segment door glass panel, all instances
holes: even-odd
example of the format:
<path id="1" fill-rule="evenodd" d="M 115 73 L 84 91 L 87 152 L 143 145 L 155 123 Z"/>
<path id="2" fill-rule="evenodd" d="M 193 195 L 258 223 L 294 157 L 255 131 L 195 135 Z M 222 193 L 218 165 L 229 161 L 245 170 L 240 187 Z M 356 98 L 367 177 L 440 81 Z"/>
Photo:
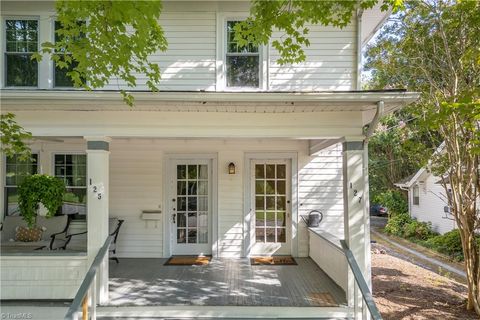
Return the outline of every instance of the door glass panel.
<path id="1" fill-rule="evenodd" d="M 265 228 L 256 228 L 256 242 L 260 242 L 261 243 L 265 242 Z"/>
<path id="2" fill-rule="evenodd" d="M 275 194 L 275 180 L 267 180 L 266 183 L 266 194 Z"/>
<path id="3" fill-rule="evenodd" d="M 287 193 L 286 164 L 255 164 L 255 233 L 256 242 L 286 242 Z"/>
<path id="4" fill-rule="evenodd" d="M 256 214 L 256 226 L 259 227 L 264 226 L 265 224 L 265 213 L 262 211 L 257 211 Z"/>
<path id="5" fill-rule="evenodd" d="M 193 197 L 192 196 L 188 197 L 188 211 L 191 212 L 196 212 L 197 208 L 197 197 Z"/>
<path id="6" fill-rule="evenodd" d="M 207 195 L 208 193 L 208 181 L 199 181 L 197 185 L 198 194 L 201 195 Z"/>
<path id="7" fill-rule="evenodd" d="M 195 180 L 197 179 L 197 166 L 195 165 L 188 165 L 188 179 Z"/>
<path id="8" fill-rule="evenodd" d="M 198 197 L 198 210 L 201 211 L 207 211 L 208 209 L 208 197 Z"/>
<path id="9" fill-rule="evenodd" d="M 257 164 L 255 167 L 255 174 L 257 179 L 263 179 L 265 176 L 264 170 L 265 166 L 262 164 Z"/>
<path id="10" fill-rule="evenodd" d="M 266 226 L 275 226 L 275 219 L 276 221 L 275 216 L 275 212 L 266 212 Z"/>
<path id="11" fill-rule="evenodd" d="M 181 228 L 177 229 L 177 243 L 186 243 L 186 232 L 185 234 L 186 230 L 184 229 L 179 229 Z"/>
<path id="12" fill-rule="evenodd" d="M 196 228 L 197 226 L 197 213 L 195 212 L 189 212 L 188 215 L 188 225 L 189 229 Z"/>
<path id="13" fill-rule="evenodd" d="M 177 215 L 177 226 L 180 227 L 185 228 L 186 226 L 186 217 L 185 212 L 178 212 Z"/>
<path id="14" fill-rule="evenodd" d="M 178 181 L 177 184 L 177 194 L 180 195 L 186 195 L 186 189 L 187 191 L 186 185 L 186 181 Z"/>
<path id="15" fill-rule="evenodd" d="M 177 231 L 177 243 L 189 244 L 208 243 L 209 198 L 208 165 L 183 164 L 177 166 L 177 219 L 176 223 Z"/>
<path id="16" fill-rule="evenodd" d="M 178 203 L 177 208 L 178 211 L 186 211 L 186 197 L 178 197 L 177 199 Z"/>
<path id="17" fill-rule="evenodd" d="M 275 176 L 275 165 L 273 164 L 267 164 L 266 167 L 266 178 L 272 179 L 273 178 L 274 180 Z"/>

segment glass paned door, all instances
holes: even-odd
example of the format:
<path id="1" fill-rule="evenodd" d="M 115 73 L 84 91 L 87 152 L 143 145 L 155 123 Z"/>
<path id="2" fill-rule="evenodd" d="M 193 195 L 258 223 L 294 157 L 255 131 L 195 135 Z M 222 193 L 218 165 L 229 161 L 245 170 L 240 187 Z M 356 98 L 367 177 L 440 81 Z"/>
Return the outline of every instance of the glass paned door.
<path id="1" fill-rule="evenodd" d="M 254 217 L 251 230 L 254 244 L 254 248 L 253 252 L 257 254 L 288 254 L 290 245 L 290 203 L 290 184 L 289 163 L 284 160 L 268 160 L 266 161 L 252 161 L 252 213 Z"/>
<path id="2" fill-rule="evenodd" d="M 175 178 L 173 184 L 172 212 L 171 216 L 173 243 L 173 254 L 209 254 L 211 251 L 210 239 L 211 207 L 210 165 L 208 161 L 183 160 L 185 161 L 175 161 L 173 170 Z"/>

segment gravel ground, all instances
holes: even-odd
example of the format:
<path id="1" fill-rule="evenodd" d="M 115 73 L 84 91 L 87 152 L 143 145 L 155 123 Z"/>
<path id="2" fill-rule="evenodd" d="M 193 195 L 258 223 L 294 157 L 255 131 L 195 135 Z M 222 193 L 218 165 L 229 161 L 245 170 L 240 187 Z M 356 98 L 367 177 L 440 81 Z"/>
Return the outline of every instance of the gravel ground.
<path id="1" fill-rule="evenodd" d="M 465 285 L 406 261 L 392 255 L 391 249 L 379 244 L 372 244 L 372 266 L 373 294 L 376 302 L 384 319 L 400 320 L 440 319 L 444 320 L 455 319 L 480 319 L 474 312 L 466 312 L 465 307 L 467 290 Z"/>

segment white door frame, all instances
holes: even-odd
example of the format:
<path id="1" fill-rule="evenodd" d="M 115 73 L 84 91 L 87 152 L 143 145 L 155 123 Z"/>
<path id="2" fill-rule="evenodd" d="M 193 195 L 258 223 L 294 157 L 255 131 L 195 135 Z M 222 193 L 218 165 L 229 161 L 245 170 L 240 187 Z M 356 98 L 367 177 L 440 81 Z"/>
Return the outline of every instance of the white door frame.
<path id="1" fill-rule="evenodd" d="M 163 257 L 170 257 L 172 254 L 172 244 L 173 238 L 171 234 L 170 218 L 171 202 L 170 188 L 172 180 L 175 178 L 175 173 L 170 171 L 169 164 L 175 160 L 210 160 L 212 169 L 211 182 L 212 189 L 211 192 L 211 209 L 212 213 L 211 226 L 212 257 L 218 257 L 218 156 L 215 152 L 210 154 L 165 154 L 163 166 L 164 177 L 163 182 L 163 234 Z"/>
<path id="2" fill-rule="evenodd" d="M 291 255 L 295 257 L 298 256 L 298 160 L 298 156 L 297 152 L 246 152 L 244 162 L 245 166 L 244 171 L 244 248 L 244 256 L 249 258 L 252 244 L 250 236 L 251 234 L 251 229 L 252 209 L 253 205 L 251 202 L 251 183 L 250 179 L 251 173 L 251 160 L 267 160 L 271 159 L 286 160 L 290 160 L 291 162 L 291 205 Z"/>

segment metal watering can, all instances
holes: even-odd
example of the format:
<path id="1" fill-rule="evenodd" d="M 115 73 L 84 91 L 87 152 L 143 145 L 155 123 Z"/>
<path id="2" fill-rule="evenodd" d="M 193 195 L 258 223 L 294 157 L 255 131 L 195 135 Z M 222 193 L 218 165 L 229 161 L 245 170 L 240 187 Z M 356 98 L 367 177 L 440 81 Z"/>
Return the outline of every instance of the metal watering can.
<path id="1" fill-rule="evenodd" d="M 313 210 L 306 216 L 301 216 L 302 219 L 308 227 L 318 227 L 323 218 L 323 213 L 317 210 Z"/>

